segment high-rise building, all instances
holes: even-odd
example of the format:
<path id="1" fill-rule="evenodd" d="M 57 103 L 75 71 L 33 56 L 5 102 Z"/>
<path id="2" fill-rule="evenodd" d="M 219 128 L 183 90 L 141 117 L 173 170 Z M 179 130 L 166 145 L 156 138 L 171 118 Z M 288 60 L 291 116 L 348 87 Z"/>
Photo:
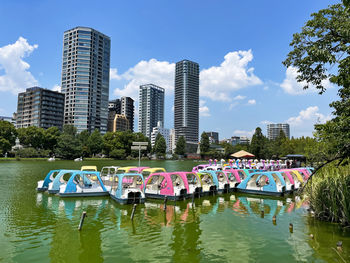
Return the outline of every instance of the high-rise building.
<path id="1" fill-rule="evenodd" d="M 91 132 L 95 129 L 99 129 L 102 134 L 107 131 L 108 108 L 109 86 L 110 56 L 110 38 L 107 36 L 91 28 L 85 27 L 77 27 L 64 32 L 63 48 L 62 80 L 61 85 L 62 91 L 65 95 L 64 123 L 73 125 L 77 128 L 78 132 L 85 130 Z"/>
<path id="2" fill-rule="evenodd" d="M 268 124 L 267 127 L 267 135 L 268 139 L 273 140 L 277 138 L 280 135 L 280 131 L 283 131 L 285 135 L 289 140 L 290 136 L 290 129 L 289 124 Z"/>
<path id="3" fill-rule="evenodd" d="M 170 134 L 170 130 L 163 127 L 161 122 L 159 121 L 156 127 L 153 128 L 151 135 L 151 144 L 153 148 L 155 144 L 155 143 L 158 133 L 162 135 L 164 137 L 166 144 L 166 152 L 170 152 L 171 150 Z"/>
<path id="4" fill-rule="evenodd" d="M 217 132 L 206 132 L 207 136 L 208 135 L 210 143 L 213 144 L 218 144 L 219 142 L 219 133 Z"/>
<path id="5" fill-rule="evenodd" d="M 155 128 L 160 120 L 162 127 L 164 124 L 164 89 L 153 84 L 147 84 L 145 85 L 141 85 L 139 91 L 139 126 L 138 124 L 139 131 L 149 138 L 151 138 L 151 134 L 154 126 Z"/>
<path id="6" fill-rule="evenodd" d="M 109 100 L 108 113 L 108 121 L 107 130 L 109 131 L 113 131 L 114 120 L 116 114 L 120 114 L 125 115 L 128 120 L 129 124 L 129 126 L 128 130 L 134 131 L 134 101 L 132 98 L 128 97 L 121 97 L 121 99 L 117 99 L 110 101 Z"/>
<path id="7" fill-rule="evenodd" d="M 27 88 L 25 92 L 18 93 L 18 100 L 16 118 L 16 128 L 22 128 L 32 126 L 40 127 L 46 129 L 50 127 L 55 126 L 62 130 L 63 123 L 64 101 L 65 96 L 62 93 L 38 87 L 33 87 L 31 88 Z"/>
<path id="8" fill-rule="evenodd" d="M 174 110 L 174 121 L 175 133 L 176 141 L 180 136 L 184 136 L 187 142 L 192 143 L 198 143 L 199 123 L 199 64 L 188 60 L 183 60 L 176 63 L 175 74 L 175 87 Z"/>
<path id="9" fill-rule="evenodd" d="M 134 101 L 132 98 L 128 97 L 121 97 L 121 114 L 125 115 L 129 122 L 129 128 L 133 133 L 134 131 Z"/>
<path id="10" fill-rule="evenodd" d="M 175 130 L 176 129 L 170 129 L 170 133 L 169 138 L 170 136 L 169 142 L 170 146 L 169 147 L 171 153 L 174 153 L 176 148 Z"/>
<path id="11" fill-rule="evenodd" d="M 116 100 L 109 101 L 108 110 L 108 118 L 107 131 L 113 132 L 114 126 L 114 121 L 116 114 L 121 114 L 121 103 L 120 99 L 114 99 Z"/>
<path id="12" fill-rule="evenodd" d="M 129 122 L 129 121 L 125 115 L 121 114 L 115 114 L 115 116 L 113 126 L 113 132 L 120 131 L 126 131 L 130 129 Z"/>

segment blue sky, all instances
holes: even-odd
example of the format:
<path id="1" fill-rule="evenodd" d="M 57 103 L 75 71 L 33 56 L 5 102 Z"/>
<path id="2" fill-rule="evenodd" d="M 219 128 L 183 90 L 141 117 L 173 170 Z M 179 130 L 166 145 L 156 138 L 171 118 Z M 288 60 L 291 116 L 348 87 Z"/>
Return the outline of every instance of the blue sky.
<path id="1" fill-rule="evenodd" d="M 287 69 L 281 64 L 290 49 L 289 45 L 293 33 L 299 32 L 304 23 L 310 18 L 310 14 L 340 1 L 311 0 L 305 1 L 298 0 L 292 1 L 273 0 L 257 1 L 206 1 L 169 1 L 162 0 L 136 1 L 45 1 L 33 0 L 29 1 L 3 0 L 0 4 L 0 78 L 0 115 L 10 116 L 17 109 L 17 93 L 33 85 L 51 89 L 60 85 L 63 32 L 76 26 L 86 26 L 94 28 L 111 37 L 111 66 L 110 99 L 123 95 L 130 96 L 137 100 L 139 84 L 153 83 L 166 88 L 165 113 L 165 127 L 173 128 L 173 103 L 174 63 L 183 59 L 189 59 L 199 63 L 201 71 L 200 86 L 201 104 L 200 131 L 219 131 L 220 139 L 238 135 L 251 135 L 253 130 L 259 126 L 266 134 L 266 122 L 289 122 L 291 126 L 291 135 L 297 137 L 312 134 L 314 122 L 323 122 L 331 117 L 330 102 L 336 99 L 337 88 L 325 83 L 329 88 L 325 94 L 319 96 L 315 90 L 303 91 L 301 85 L 295 81 L 295 69 L 291 68 Z"/>

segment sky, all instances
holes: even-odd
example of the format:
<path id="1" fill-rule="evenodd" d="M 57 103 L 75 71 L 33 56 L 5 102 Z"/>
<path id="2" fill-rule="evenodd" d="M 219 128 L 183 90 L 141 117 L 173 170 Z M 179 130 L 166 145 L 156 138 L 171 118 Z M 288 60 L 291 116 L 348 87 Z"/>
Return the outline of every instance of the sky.
<path id="1" fill-rule="evenodd" d="M 174 81 L 175 63 L 183 59 L 189 59 L 200 64 L 200 131 L 218 131 L 220 139 L 235 136 L 246 136 L 251 137 L 256 127 L 261 127 L 265 135 L 267 123 L 289 123 L 291 137 L 312 136 L 314 123 L 322 123 L 332 118 L 332 110 L 328 103 L 337 99 L 337 87 L 333 86 L 326 80 L 324 84 L 328 89 L 323 95 L 319 95 L 315 89 L 303 90 L 303 84 L 296 81 L 296 68 L 285 68 L 282 63 L 291 49 L 289 45 L 292 39 L 293 33 L 299 32 L 312 13 L 340 1 L 312 0 L 296 0 L 292 1 L 272 0 L 239 1 L 231 0 L 183 0 L 83 1 L 1 0 L 0 8 L 0 115 L 10 117 L 17 107 L 17 94 L 32 86 L 38 86 L 49 89 L 59 90 L 61 79 L 63 32 L 77 26 L 91 27 L 109 36 L 111 41 L 110 99 L 126 96 L 132 97 L 138 106 L 138 91 L 140 85 L 151 83 L 165 88 L 165 128 L 173 128 Z M 137 132 L 138 110 L 136 106 L 135 112 Z"/>

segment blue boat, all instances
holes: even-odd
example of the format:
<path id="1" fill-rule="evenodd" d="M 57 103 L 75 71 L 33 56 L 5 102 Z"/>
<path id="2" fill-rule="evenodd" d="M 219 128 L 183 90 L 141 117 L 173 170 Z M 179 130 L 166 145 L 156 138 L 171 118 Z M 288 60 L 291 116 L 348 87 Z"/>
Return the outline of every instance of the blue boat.
<path id="1" fill-rule="evenodd" d="M 59 192 L 61 184 L 62 185 L 66 185 L 72 174 L 80 170 L 60 170 L 56 176 L 55 177 L 53 181 L 49 182 L 48 187 L 48 192 L 51 194 L 56 194 Z"/>
<path id="2" fill-rule="evenodd" d="M 145 191 L 144 187 L 145 183 L 142 174 L 136 173 L 126 173 L 122 174 L 115 174 L 115 180 L 113 180 L 113 184 L 111 187 L 110 196 L 116 201 L 121 204 L 144 203 L 145 199 Z"/>
<path id="3" fill-rule="evenodd" d="M 226 175 L 223 171 L 204 170 L 197 173 L 202 181 L 203 193 L 210 193 L 214 194 L 217 192 L 221 193 L 225 193 L 229 192 L 230 186 L 229 181 Z"/>
<path id="4" fill-rule="evenodd" d="M 286 190 L 286 183 L 283 177 L 280 172 L 272 171 L 270 172 L 257 172 L 249 174 L 237 187 L 237 191 L 240 192 L 255 194 L 262 195 L 269 195 L 282 196 L 287 193 Z"/>
<path id="5" fill-rule="evenodd" d="M 50 170 L 48 174 L 46 176 L 44 180 L 41 180 L 37 182 L 37 191 L 42 192 L 44 192 L 48 190 L 49 185 L 54 179 L 61 170 Z"/>
<path id="6" fill-rule="evenodd" d="M 60 185 L 59 194 L 62 197 L 75 197 L 79 196 L 80 197 L 85 196 L 83 197 L 92 196 L 108 196 L 110 188 L 109 189 L 104 185 L 100 176 L 100 172 L 94 171 L 75 171 L 71 176 L 68 181 L 66 185 Z"/>

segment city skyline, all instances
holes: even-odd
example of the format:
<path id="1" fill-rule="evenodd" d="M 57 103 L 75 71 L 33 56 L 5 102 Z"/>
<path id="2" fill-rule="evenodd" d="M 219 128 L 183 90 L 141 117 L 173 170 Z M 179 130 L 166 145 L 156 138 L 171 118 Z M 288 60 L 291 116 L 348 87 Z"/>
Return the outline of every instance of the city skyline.
<path id="1" fill-rule="evenodd" d="M 61 45 L 63 32 L 79 25 L 91 27 L 111 37 L 110 100 L 122 96 L 129 96 L 135 99 L 137 108 L 137 87 L 142 84 L 153 83 L 165 88 L 165 120 L 164 127 L 173 128 L 173 99 L 175 62 L 184 59 L 195 61 L 201 65 L 200 78 L 200 126 L 199 133 L 210 130 L 219 132 L 221 138 L 228 138 L 234 135 L 251 135 L 256 127 L 260 126 L 265 134 L 267 123 L 290 123 L 291 136 L 312 135 L 312 123 L 325 121 L 330 117 L 331 111 L 327 104 L 336 97 L 336 88 L 328 89 L 325 95 L 319 96 L 313 89 L 303 92 L 301 84 L 295 82 L 295 68 L 285 69 L 281 63 L 285 59 L 293 33 L 298 32 L 313 12 L 325 7 L 333 1 L 311 1 L 303 4 L 303 9 L 298 8 L 301 2 L 283 3 L 272 1 L 265 3 L 231 3 L 225 0 L 219 6 L 208 2 L 201 2 L 201 12 L 196 13 L 196 2 L 189 4 L 186 10 L 180 9 L 186 3 L 181 1 L 176 5 L 168 3 L 146 5 L 140 1 L 133 5 L 108 3 L 109 7 L 96 12 L 96 19 L 92 20 L 87 13 L 98 8 L 92 3 L 82 8 L 78 3 L 74 3 L 64 19 L 51 18 L 44 11 L 48 4 L 32 4 L 22 3 L 20 8 L 10 1 L 3 4 L 3 12 L 0 21 L 10 26 L 3 28 L 3 37 L 0 42 L 0 115 L 11 116 L 16 110 L 17 93 L 34 86 L 51 89 L 60 83 L 62 49 Z M 19 16 L 16 24 L 8 23 L 12 17 L 8 16 L 15 7 Z M 147 12 L 162 11 L 157 19 L 144 19 Z M 172 24 L 173 13 L 181 14 L 184 18 L 179 24 Z M 65 6 L 64 1 L 60 3 L 50 4 L 50 10 L 59 10 Z M 102 18 L 113 12 L 115 20 L 107 22 Z M 260 10 L 252 15 L 243 16 L 250 10 Z M 190 23 L 197 29 L 193 31 L 185 27 Z M 133 23 L 124 23 L 126 17 L 132 19 Z M 38 11 L 44 17 L 33 18 Z M 72 11 L 78 7 L 83 9 L 78 13 Z M 182 39 L 187 39 L 187 45 L 182 44 Z M 171 27 L 170 33 L 163 29 Z M 202 17 L 213 17 L 206 21 Z M 159 19 L 163 19 L 163 23 L 159 24 Z M 156 38 L 160 41 L 148 41 Z"/>

